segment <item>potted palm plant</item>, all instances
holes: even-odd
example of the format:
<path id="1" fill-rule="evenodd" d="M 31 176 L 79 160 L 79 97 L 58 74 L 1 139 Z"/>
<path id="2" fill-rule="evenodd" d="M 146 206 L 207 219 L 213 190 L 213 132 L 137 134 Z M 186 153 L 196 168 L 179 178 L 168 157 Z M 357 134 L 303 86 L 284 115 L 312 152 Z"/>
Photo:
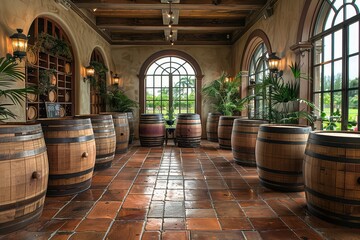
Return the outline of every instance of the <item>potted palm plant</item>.
<path id="1" fill-rule="evenodd" d="M 311 126 L 298 125 L 300 119 L 306 119 L 311 125 L 316 118 L 310 113 L 309 108 L 315 111 L 316 107 L 313 103 L 305 99 L 299 97 L 301 79 L 308 79 L 301 74 L 300 67 L 296 64 L 290 64 L 290 68 L 293 79 L 286 81 L 282 76 L 278 77 L 271 74 L 263 82 L 258 84 L 256 94 L 258 95 L 265 96 L 265 101 L 267 104 L 265 117 L 272 124 L 266 124 L 260 125 L 257 137 L 255 155 L 258 172 L 261 183 L 265 186 L 276 190 L 285 191 L 302 191 L 304 184 L 302 173 L 302 163 L 308 136 L 311 130 Z M 300 109 L 300 103 L 304 103 L 306 107 Z"/>
<path id="2" fill-rule="evenodd" d="M 202 89 L 202 93 L 206 102 L 210 103 L 211 108 L 213 109 L 215 113 L 209 113 L 207 121 L 207 136 L 208 140 L 213 141 L 219 141 L 220 148 L 231 149 L 231 136 L 232 126 L 234 119 L 239 118 L 239 116 L 232 116 L 240 113 L 240 112 L 244 107 L 247 102 L 241 98 L 240 94 L 241 78 L 241 74 L 239 73 L 231 80 L 228 75 L 224 71 L 219 78 L 206 85 Z"/>
<path id="3" fill-rule="evenodd" d="M 17 115 L 8 107 L 10 107 L 17 104 L 21 105 L 27 93 L 35 94 L 36 90 L 32 88 L 25 88 L 15 89 L 10 87 L 18 81 L 24 81 L 25 75 L 21 70 L 17 63 L 12 60 L 2 57 L 0 60 L 0 98 L 9 99 L 11 103 L 3 103 L 5 102 L 0 103 L 0 122 L 2 122 L 9 119 L 9 118 L 16 119 Z"/>
<path id="4" fill-rule="evenodd" d="M 108 90 L 106 94 L 107 100 L 110 110 L 111 111 L 115 112 L 126 113 L 128 118 L 129 124 L 130 135 L 129 138 L 129 144 L 133 143 L 135 127 L 134 126 L 134 116 L 133 112 L 135 108 L 138 108 L 139 103 L 131 99 L 125 94 L 124 90 L 119 89 L 118 85 L 113 85 L 108 87 Z"/>

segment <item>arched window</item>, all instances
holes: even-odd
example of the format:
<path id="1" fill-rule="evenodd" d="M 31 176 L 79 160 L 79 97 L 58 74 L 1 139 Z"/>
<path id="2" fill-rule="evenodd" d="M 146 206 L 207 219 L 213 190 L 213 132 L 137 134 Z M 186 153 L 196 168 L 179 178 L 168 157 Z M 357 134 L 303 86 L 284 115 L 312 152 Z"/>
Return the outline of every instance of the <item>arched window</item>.
<path id="1" fill-rule="evenodd" d="M 268 56 L 267 49 L 264 43 L 260 43 L 252 55 L 250 60 L 249 71 L 249 84 L 248 82 L 250 96 L 256 92 L 255 85 L 262 82 L 265 77 L 269 74 L 269 72 L 266 60 Z M 258 96 L 250 102 L 249 107 L 249 112 L 248 114 L 249 118 L 263 119 L 264 117 L 266 103 L 264 103 L 264 96 Z"/>
<path id="2" fill-rule="evenodd" d="M 165 115 L 168 113 L 169 109 L 174 109 L 174 114 L 183 113 L 196 113 L 196 77 L 194 69 L 191 64 L 181 58 L 174 56 L 170 56 L 161 58 L 152 63 L 148 68 L 145 75 L 145 113 L 161 113 Z"/>
<path id="3" fill-rule="evenodd" d="M 313 85 L 314 101 L 319 108 L 324 112 L 330 121 L 323 121 L 323 128 L 327 126 L 331 122 L 337 125 L 337 129 L 354 129 L 359 117 L 359 37 L 359 23 L 360 17 L 359 13 L 360 1 L 340 0 L 324 0 L 318 15 L 312 40 L 314 46 L 313 65 Z"/>

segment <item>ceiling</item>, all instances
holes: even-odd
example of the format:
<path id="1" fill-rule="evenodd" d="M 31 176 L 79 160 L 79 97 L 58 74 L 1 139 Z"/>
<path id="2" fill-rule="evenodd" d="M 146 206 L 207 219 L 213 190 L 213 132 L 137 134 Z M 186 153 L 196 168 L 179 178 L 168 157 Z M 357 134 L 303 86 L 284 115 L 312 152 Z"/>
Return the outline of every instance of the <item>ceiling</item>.
<path id="1" fill-rule="evenodd" d="M 169 21 L 169 17 L 167 13 L 170 11 L 170 5 L 167 0 L 71 0 L 72 8 L 106 39 L 110 43 L 116 45 L 159 45 L 170 44 L 169 39 L 170 29 L 168 25 Z M 265 0 L 172 0 L 171 11 L 174 17 L 172 27 L 175 45 L 228 45 L 232 44 L 240 37 L 242 32 L 254 21 L 259 17 L 265 8 L 269 8 L 269 1 Z"/>

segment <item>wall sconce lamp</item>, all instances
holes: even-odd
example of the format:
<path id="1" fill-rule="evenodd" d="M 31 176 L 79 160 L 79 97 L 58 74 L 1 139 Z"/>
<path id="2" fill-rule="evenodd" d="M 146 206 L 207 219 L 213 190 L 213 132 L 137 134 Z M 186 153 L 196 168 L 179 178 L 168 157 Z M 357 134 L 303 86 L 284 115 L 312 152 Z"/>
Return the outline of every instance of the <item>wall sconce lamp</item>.
<path id="1" fill-rule="evenodd" d="M 113 84 L 115 85 L 119 85 L 120 79 L 120 78 L 117 73 L 113 76 Z"/>
<path id="2" fill-rule="evenodd" d="M 279 64 L 281 59 L 278 57 L 277 57 L 275 53 L 270 53 L 268 59 L 268 67 L 271 72 L 278 72 L 278 70 Z"/>
<path id="3" fill-rule="evenodd" d="M 24 31 L 21 29 L 17 29 L 17 33 L 15 33 L 12 35 L 10 37 L 12 44 L 13 52 L 13 56 L 10 56 L 10 58 L 14 60 L 18 57 L 21 63 L 21 59 L 26 56 L 27 44 L 28 40 L 28 36 L 22 33 Z"/>
<path id="4" fill-rule="evenodd" d="M 86 77 L 84 77 L 83 81 L 85 82 L 87 80 L 94 77 L 95 73 L 95 70 L 93 66 L 89 66 L 85 67 L 85 73 Z"/>

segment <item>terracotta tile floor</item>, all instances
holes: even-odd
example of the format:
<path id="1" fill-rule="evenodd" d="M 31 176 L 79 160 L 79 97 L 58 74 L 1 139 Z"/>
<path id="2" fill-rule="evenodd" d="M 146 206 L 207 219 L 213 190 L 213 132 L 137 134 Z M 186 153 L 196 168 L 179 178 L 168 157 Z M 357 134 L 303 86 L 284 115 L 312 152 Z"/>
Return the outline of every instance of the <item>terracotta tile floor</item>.
<path id="1" fill-rule="evenodd" d="M 101 239 L 185 240 L 232 239 L 294 239 L 305 240 L 328 239 L 360 239 L 360 230 L 337 226 L 323 221 L 307 213 L 304 193 L 287 193 L 275 192 L 260 186 L 255 168 L 243 167 L 233 162 L 231 151 L 219 149 L 216 143 L 202 141 L 201 147 L 194 149 L 179 148 L 173 146 L 150 148 L 142 148 L 136 142 L 126 154 L 117 155 L 112 168 L 94 173 L 91 188 L 85 192 L 72 196 L 46 198 L 43 214 L 40 219 L 22 230 L 0 237 L 2 239 L 49 239 L 53 240 L 68 239 L 94 240 Z"/>

